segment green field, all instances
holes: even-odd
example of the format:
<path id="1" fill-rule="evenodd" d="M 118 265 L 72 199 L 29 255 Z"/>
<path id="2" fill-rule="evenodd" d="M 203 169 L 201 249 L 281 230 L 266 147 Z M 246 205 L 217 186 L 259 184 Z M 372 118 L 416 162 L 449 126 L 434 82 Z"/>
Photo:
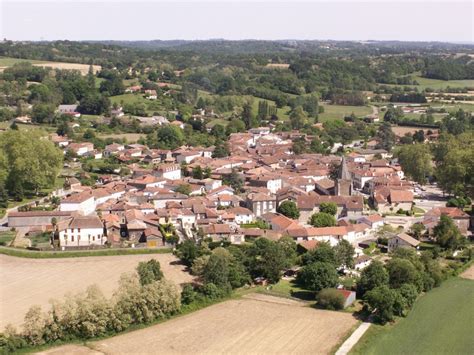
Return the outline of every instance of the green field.
<path id="1" fill-rule="evenodd" d="M 428 354 L 472 354 L 474 349 L 474 338 L 472 334 L 474 330 L 474 281 L 459 278 L 446 281 L 442 286 L 431 291 L 418 300 L 408 316 L 394 325 L 380 326 L 372 326 L 353 349 L 350 354 Z"/>
<path id="2" fill-rule="evenodd" d="M 444 89 L 448 87 L 455 88 L 474 87 L 474 80 L 447 80 L 449 81 L 433 79 L 425 78 L 419 76 L 414 76 L 414 79 L 420 84 L 416 86 L 420 89 L 432 88 L 435 89 Z"/>
<path id="3" fill-rule="evenodd" d="M 319 121 L 322 122 L 329 120 L 336 119 L 342 119 L 346 116 L 350 116 L 353 112 L 357 117 L 361 117 L 372 114 L 372 108 L 367 106 L 354 106 L 332 105 L 322 105 L 324 108 L 324 113 L 319 114 Z"/>
<path id="4" fill-rule="evenodd" d="M 0 57 L 0 67 L 7 67 L 12 66 L 15 64 L 23 62 L 29 62 L 33 64 L 38 64 L 45 63 L 48 61 L 34 60 L 24 59 L 16 58 Z"/>

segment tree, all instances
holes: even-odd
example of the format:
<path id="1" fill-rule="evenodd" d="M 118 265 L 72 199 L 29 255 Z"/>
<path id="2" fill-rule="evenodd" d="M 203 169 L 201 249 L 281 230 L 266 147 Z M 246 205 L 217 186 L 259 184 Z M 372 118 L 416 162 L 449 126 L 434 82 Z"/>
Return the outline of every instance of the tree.
<path id="1" fill-rule="evenodd" d="M 216 145 L 212 155 L 214 159 L 215 158 L 221 158 L 226 157 L 230 155 L 230 149 L 228 144 L 227 141 L 218 140 L 216 143 Z"/>
<path id="2" fill-rule="evenodd" d="M 110 105 L 110 101 L 107 97 L 94 93 L 89 93 L 82 98 L 78 107 L 78 111 L 83 114 L 98 115 L 108 112 Z"/>
<path id="3" fill-rule="evenodd" d="M 216 248 L 210 256 L 208 262 L 204 268 L 202 276 L 205 283 L 211 283 L 215 285 L 220 288 L 225 288 L 229 286 L 229 268 L 231 261 L 231 255 L 226 249 L 222 248 Z"/>
<path id="4" fill-rule="evenodd" d="M 336 268 L 338 264 L 335 251 L 328 242 L 321 242 L 316 248 L 309 251 L 302 255 L 302 261 L 303 265 L 306 265 L 318 262 L 330 263 Z"/>
<path id="5" fill-rule="evenodd" d="M 304 266 L 298 273 L 297 277 L 297 281 L 304 287 L 310 290 L 315 291 L 319 291 L 325 288 L 331 288 L 336 286 L 338 279 L 337 273 L 335 268 L 333 264 L 322 262 L 316 262 Z"/>
<path id="6" fill-rule="evenodd" d="M 236 118 L 232 118 L 229 123 L 226 127 L 226 134 L 229 135 L 233 133 L 236 133 L 243 132 L 246 130 L 246 126 L 244 122 L 241 120 Z"/>
<path id="7" fill-rule="evenodd" d="M 389 277 L 388 273 L 380 261 L 373 261 L 372 263 L 362 270 L 360 278 L 357 283 L 357 289 L 358 293 L 362 296 L 366 294 L 369 291 L 375 288 L 383 285 L 387 285 L 389 281 Z"/>
<path id="8" fill-rule="evenodd" d="M 460 232 L 458 228 L 454 222 L 450 217 L 442 214 L 438 223 L 433 230 L 433 235 L 436 241 L 442 248 L 454 250 L 459 247 L 462 243 L 462 237 Z"/>
<path id="9" fill-rule="evenodd" d="M 178 245 L 176 251 L 177 256 L 183 261 L 183 263 L 189 267 L 191 266 L 196 258 L 200 256 L 200 251 L 195 242 L 191 240 L 185 240 L 185 241 L 179 244 Z"/>
<path id="10" fill-rule="evenodd" d="M 203 178 L 203 172 L 201 166 L 197 166 L 193 168 L 192 173 L 193 178 L 196 179 L 202 180 Z"/>
<path id="11" fill-rule="evenodd" d="M 333 202 L 323 202 L 320 204 L 319 211 L 321 212 L 329 214 L 335 216 L 337 212 L 337 205 Z"/>
<path id="12" fill-rule="evenodd" d="M 392 258 L 387 264 L 387 268 L 389 275 L 389 283 L 392 288 L 400 288 L 404 284 L 411 284 L 417 287 L 420 292 L 423 288 L 422 275 L 409 260 L 400 258 L 396 258 Z"/>
<path id="13" fill-rule="evenodd" d="M 34 104 L 32 111 L 32 121 L 38 123 L 51 123 L 53 119 L 54 115 L 55 108 L 53 105 L 44 103 Z"/>
<path id="14" fill-rule="evenodd" d="M 444 133 L 441 135 L 437 145 L 434 146 L 433 153 L 436 164 L 435 173 L 438 184 L 444 191 L 457 196 L 474 196 L 474 174 L 471 173 L 474 171 L 474 133 L 468 132 L 455 136 Z"/>
<path id="15" fill-rule="evenodd" d="M 157 147 L 164 149 L 175 149 L 182 145 L 184 141 L 184 136 L 182 131 L 179 127 L 168 125 L 160 127 L 157 131 Z"/>
<path id="16" fill-rule="evenodd" d="M 248 129 L 252 127 L 253 116 L 252 111 L 252 107 L 251 103 L 247 102 L 246 102 L 243 107 L 242 116 L 242 120 L 245 124 L 246 128 Z"/>
<path id="17" fill-rule="evenodd" d="M 321 212 L 312 215 L 310 219 L 310 224 L 315 227 L 326 227 L 335 226 L 336 224 L 336 220 L 333 215 L 327 213 Z"/>
<path id="18" fill-rule="evenodd" d="M 43 344 L 44 342 L 43 335 L 44 337 L 44 328 L 46 321 L 40 306 L 34 305 L 36 306 L 32 306 L 26 314 L 24 319 L 23 330 L 23 334 L 29 344 L 34 345 L 34 346 Z"/>
<path id="19" fill-rule="evenodd" d="M 244 183 L 243 179 L 240 174 L 239 174 L 235 168 L 233 168 L 231 174 L 223 179 L 223 183 L 233 188 L 236 191 L 240 193 Z"/>
<path id="20" fill-rule="evenodd" d="M 316 298 L 318 306 L 330 310 L 340 310 L 344 308 L 345 300 L 343 294 L 336 289 L 323 289 L 317 294 Z"/>
<path id="21" fill-rule="evenodd" d="M 391 150 L 394 145 L 396 141 L 396 137 L 391 128 L 391 127 L 390 123 L 386 122 L 384 122 L 378 129 L 376 137 L 378 141 L 378 147 L 384 149 L 388 151 L 392 151 Z"/>
<path id="22" fill-rule="evenodd" d="M 297 107 L 291 111 L 290 116 L 290 120 L 292 128 L 298 130 L 302 128 L 306 122 L 307 118 L 305 113 L 302 107 L 300 106 Z"/>
<path id="23" fill-rule="evenodd" d="M 284 215 L 289 218 L 294 219 L 298 219 L 300 215 L 300 213 L 297 207 L 295 202 L 287 200 L 283 202 L 277 207 L 277 212 L 278 212 Z"/>
<path id="24" fill-rule="evenodd" d="M 63 154 L 51 141 L 42 138 L 41 132 L 33 131 L 8 131 L 0 135 L 0 182 L 4 179 L 5 186 L 9 194 L 20 198 L 26 190 L 36 193 L 41 189 L 53 186 L 62 166 Z"/>
<path id="25" fill-rule="evenodd" d="M 281 244 L 274 242 L 264 238 L 259 238 L 247 249 L 246 254 L 248 259 L 247 263 L 252 277 L 262 277 L 267 278 L 269 282 L 274 283 L 278 282 L 281 276 L 282 271 L 289 264 L 285 246 Z"/>
<path id="26" fill-rule="evenodd" d="M 335 247 L 335 252 L 336 258 L 338 262 L 338 265 L 341 265 L 345 267 L 352 268 L 354 267 L 354 257 L 355 249 L 347 240 L 343 239 L 339 241 L 339 242 Z"/>
<path id="27" fill-rule="evenodd" d="M 396 291 L 392 290 L 386 285 L 381 285 L 383 286 L 378 286 L 371 290 L 366 293 L 364 298 L 368 305 L 370 310 L 373 312 L 376 321 L 383 324 L 394 319 L 394 309 L 396 298 Z"/>
<path id="28" fill-rule="evenodd" d="M 410 228 L 410 235 L 412 235 L 415 239 L 419 240 L 421 237 L 423 233 L 424 230 L 425 232 L 425 228 L 423 224 L 421 223 L 414 223 Z"/>
<path id="29" fill-rule="evenodd" d="M 432 158 L 429 146 L 422 144 L 416 144 L 412 145 L 404 145 L 400 148 L 396 154 L 398 158 L 400 164 L 405 174 L 413 180 L 421 184 L 425 184 L 427 180 L 426 177 L 432 173 L 432 168 L 431 166 Z"/>
<path id="30" fill-rule="evenodd" d="M 158 280 L 162 279 L 163 275 L 161 269 L 160 264 L 156 259 L 152 259 L 145 262 L 140 262 L 137 267 L 137 272 L 139 276 L 141 286 L 142 285 L 146 285 Z"/>

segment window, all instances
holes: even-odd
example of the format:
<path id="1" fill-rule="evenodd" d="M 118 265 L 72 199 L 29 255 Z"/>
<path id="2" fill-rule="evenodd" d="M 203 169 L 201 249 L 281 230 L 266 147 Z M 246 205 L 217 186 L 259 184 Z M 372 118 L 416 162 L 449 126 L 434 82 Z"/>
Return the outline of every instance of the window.
<path id="1" fill-rule="evenodd" d="M 78 232 L 79 234 L 81 230 L 79 229 L 81 228 L 78 228 Z"/>
<path id="2" fill-rule="evenodd" d="M 71 241 L 74 242 L 74 235 L 71 236 Z"/>
<path id="3" fill-rule="evenodd" d="M 71 233 L 74 233 L 74 229 L 72 228 L 70 229 Z"/>

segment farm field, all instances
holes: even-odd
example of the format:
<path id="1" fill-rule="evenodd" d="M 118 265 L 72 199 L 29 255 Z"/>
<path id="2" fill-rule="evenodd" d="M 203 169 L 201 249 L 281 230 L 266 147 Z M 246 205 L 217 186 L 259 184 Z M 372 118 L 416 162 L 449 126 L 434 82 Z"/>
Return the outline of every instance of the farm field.
<path id="1" fill-rule="evenodd" d="M 82 75 L 87 75 L 89 68 L 88 64 L 71 63 L 59 62 L 52 62 L 48 61 L 34 60 L 15 58 L 0 57 L 0 71 L 2 71 L 6 68 L 18 63 L 25 62 L 29 62 L 36 66 L 49 67 L 55 69 L 78 70 L 80 71 Z M 94 74 L 100 71 L 101 67 L 97 65 L 93 65 Z"/>
<path id="2" fill-rule="evenodd" d="M 184 271 L 184 266 L 171 264 L 177 260 L 172 254 L 107 256 L 98 256 L 61 259 L 32 259 L 18 258 L 0 254 L 0 293 L 1 297 L 0 316 L 0 330 L 10 323 L 16 326 L 21 325 L 25 314 L 32 305 L 39 305 L 46 309 L 49 305 L 49 300 L 53 298 L 62 298 L 66 293 L 71 292 L 75 293 L 83 291 L 92 284 L 97 284 L 106 297 L 110 297 L 117 286 L 121 273 L 134 271 L 140 261 L 146 261 L 153 258 L 158 260 L 166 278 L 178 284 L 192 281 L 192 277 Z"/>
<path id="3" fill-rule="evenodd" d="M 474 80 L 447 80 L 449 81 L 442 80 L 425 78 L 420 76 L 414 76 L 414 78 L 420 85 L 415 86 L 422 90 L 427 88 L 440 89 L 445 89 L 448 87 L 455 88 L 474 87 Z"/>
<path id="4" fill-rule="evenodd" d="M 333 105 L 329 105 L 323 104 L 324 109 L 324 113 L 319 114 L 319 121 L 322 122 L 329 120 L 336 119 L 342 119 L 346 116 L 350 116 L 353 112 L 357 117 L 364 116 L 368 115 L 372 113 L 372 108 L 367 106 L 353 106 Z"/>
<path id="5" fill-rule="evenodd" d="M 143 353 L 184 354 L 213 354 L 217 353 L 234 354 L 261 354 L 265 353 L 294 354 L 328 354 L 352 328 L 358 321 L 349 314 L 338 312 L 324 311 L 302 306 L 302 303 L 263 295 L 248 295 L 241 299 L 232 300 L 217 304 L 187 315 L 173 319 L 151 327 L 89 344 L 90 348 L 106 354 Z"/>
<path id="6" fill-rule="evenodd" d="M 392 126 L 391 128 L 395 135 L 399 137 L 403 137 L 406 133 L 410 133 L 412 134 L 416 132 L 416 131 L 423 130 L 425 134 L 427 133 L 430 129 L 418 127 L 402 126 Z M 435 131 L 437 129 L 432 129 L 430 130 Z"/>
<path id="7" fill-rule="evenodd" d="M 109 138 L 122 139 L 126 139 L 128 143 L 136 143 L 139 139 L 143 137 L 143 138 L 146 137 L 146 134 L 134 133 L 121 133 L 117 134 L 110 134 L 100 135 L 99 138 L 104 139 Z"/>
<path id="8" fill-rule="evenodd" d="M 392 326 L 372 326 L 363 337 L 350 354 L 465 354 L 471 353 L 474 348 L 474 339 L 472 335 L 474 327 L 474 281 L 460 278 L 456 278 L 445 282 L 442 286 L 431 291 L 418 300 L 408 316 Z"/>

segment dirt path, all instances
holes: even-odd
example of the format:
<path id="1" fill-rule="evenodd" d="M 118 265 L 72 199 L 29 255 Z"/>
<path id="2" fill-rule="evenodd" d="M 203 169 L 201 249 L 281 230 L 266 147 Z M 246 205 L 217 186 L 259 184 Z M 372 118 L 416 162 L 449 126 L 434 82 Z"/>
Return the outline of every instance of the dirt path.
<path id="1" fill-rule="evenodd" d="M 335 354 L 336 355 L 345 355 L 349 353 L 351 349 L 355 346 L 360 339 L 365 333 L 369 328 L 371 325 L 371 323 L 365 322 L 363 323 L 362 323 L 340 347 Z"/>
<path id="2" fill-rule="evenodd" d="M 469 268 L 462 273 L 461 272 L 460 277 L 472 280 L 474 280 L 474 265 L 471 265 Z"/>
<path id="3" fill-rule="evenodd" d="M 116 288 L 120 277 L 122 273 L 134 271 L 139 262 L 156 258 L 160 263 L 165 276 L 177 284 L 191 281 L 193 277 L 184 271 L 184 266 L 174 263 L 178 260 L 171 254 L 108 256 L 59 259 L 38 259 L 18 258 L 0 254 L 0 330 L 10 323 L 17 326 L 22 324 L 24 316 L 31 306 L 37 304 L 45 308 L 49 306 L 49 300 L 53 298 L 62 298 L 67 292 L 83 292 L 89 285 L 96 284 L 100 287 L 106 297 L 110 297 Z"/>

